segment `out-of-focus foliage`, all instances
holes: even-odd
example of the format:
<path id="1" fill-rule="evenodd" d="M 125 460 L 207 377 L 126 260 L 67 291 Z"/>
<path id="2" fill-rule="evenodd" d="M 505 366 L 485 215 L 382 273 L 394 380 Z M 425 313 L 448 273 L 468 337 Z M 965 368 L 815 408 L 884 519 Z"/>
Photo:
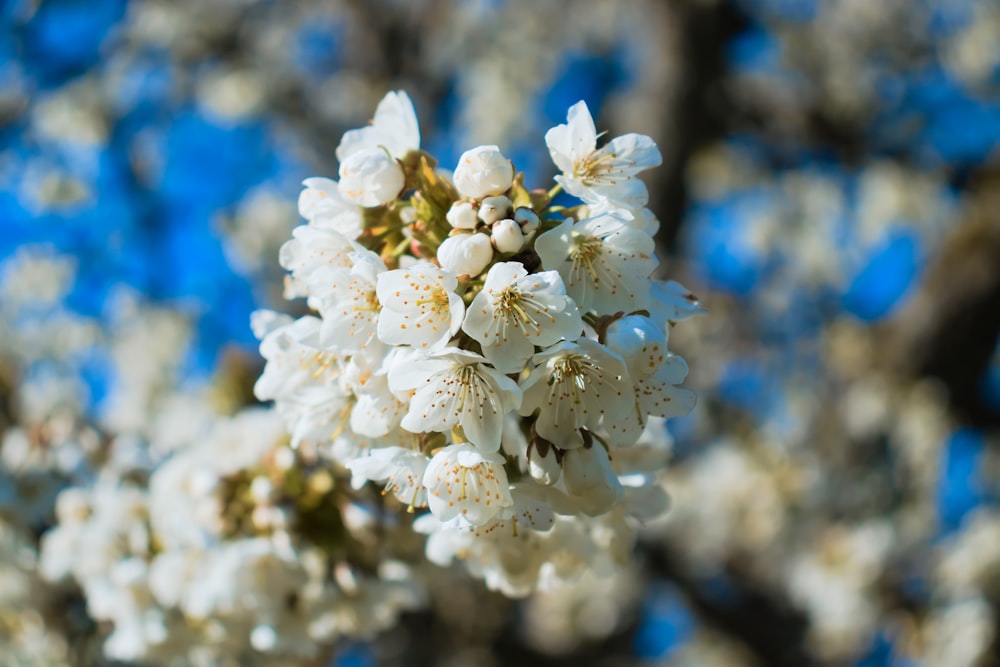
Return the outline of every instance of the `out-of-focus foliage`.
<path id="1" fill-rule="evenodd" d="M 0 576 L 0 651 L 9 664 L 101 664 L 103 651 L 172 664 L 289 664 L 296 649 L 303 664 L 503 664 L 545 659 L 576 664 L 756 665 L 987 665 L 998 641 L 1000 350 L 1000 170 L 1000 11 L 991 0 L 674 0 L 334 2 L 242 0 L 13 0 L 0 6 Z M 385 91 L 407 88 L 421 117 L 424 145 L 450 171 L 463 149 L 495 142 L 536 184 L 551 174 L 541 136 L 583 98 L 610 136 L 633 130 L 654 136 L 664 152 L 665 169 L 648 183 L 669 258 L 660 270 L 697 292 L 709 314 L 673 331 L 670 346 L 690 361 L 699 407 L 672 427 L 674 458 L 662 483 L 673 502 L 667 517 L 646 526 L 631 570 L 511 604 L 456 571 L 420 563 L 420 540 L 384 520 L 377 496 L 354 496 L 304 451 L 293 454 L 266 412 L 246 409 L 260 364 L 248 322 L 253 309 L 276 305 L 284 287 L 277 249 L 298 222 L 294 204 L 302 177 L 337 173 L 334 149 L 345 129 L 362 125 Z M 283 551 L 272 538 L 290 525 L 310 538 Z M 174 612 L 157 616 L 149 600 L 172 597 Z"/>

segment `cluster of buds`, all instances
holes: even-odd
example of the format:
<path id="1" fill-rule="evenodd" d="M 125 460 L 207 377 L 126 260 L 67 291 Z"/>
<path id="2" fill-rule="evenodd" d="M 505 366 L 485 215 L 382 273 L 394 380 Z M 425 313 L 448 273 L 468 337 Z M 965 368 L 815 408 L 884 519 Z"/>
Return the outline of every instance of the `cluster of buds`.
<path id="1" fill-rule="evenodd" d="M 687 364 L 667 351 L 668 324 L 700 311 L 696 299 L 676 283 L 653 280 L 656 219 L 646 207 L 648 192 L 636 174 L 662 160 L 651 138 L 629 133 L 597 147 L 598 133 L 583 101 L 570 108 L 566 123 L 550 129 L 544 139 L 560 173 L 552 190 L 532 190 L 496 145 L 466 150 L 453 172 L 438 170 L 435 159 L 421 149 L 417 117 L 405 92 L 384 97 L 369 126 L 346 133 L 338 149 L 339 180 L 307 179 L 298 207 L 307 220 L 281 250 L 289 297 L 305 297 L 315 313 L 295 320 L 267 311 L 254 320 L 267 366 L 255 388 L 259 399 L 274 400 L 296 443 L 320 446 L 351 472 L 354 485 L 379 482 L 411 512 L 422 511 L 415 528 L 430 535 L 426 555 L 438 563 L 461 557 L 495 589 L 524 595 L 547 581 L 572 578 L 611 550 L 628 554 L 618 539 L 612 550 L 606 536 L 627 534 L 628 517 L 652 517 L 666 506 L 655 472 L 666 463 L 669 441 L 662 420 L 690 412 L 696 397 L 682 386 Z M 571 206 L 553 204 L 560 190 L 580 200 Z M 565 565 L 567 548 L 580 566 Z"/>

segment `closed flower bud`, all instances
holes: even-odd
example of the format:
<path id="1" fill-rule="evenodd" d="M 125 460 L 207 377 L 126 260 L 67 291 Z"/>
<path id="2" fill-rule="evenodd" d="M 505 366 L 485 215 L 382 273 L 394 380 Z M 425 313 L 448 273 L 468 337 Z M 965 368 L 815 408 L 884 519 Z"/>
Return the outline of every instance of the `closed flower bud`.
<path id="1" fill-rule="evenodd" d="M 494 197 L 488 197 L 483 200 L 478 213 L 479 219 L 487 225 L 491 224 L 507 217 L 511 207 L 511 200 L 505 196 L 496 196 Z"/>
<path id="2" fill-rule="evenodd" d="M 437 258 L 441 267 L 450 271 L 457 275 L 467 274 L 474 277 L 480 274 L 490 263 L 493 257 L 493 249 L 489 236 L 479 233 L 461 234 L 447 238 L 438 249 Z"/>
<path id="3" fill-rule="evenodd" d="M 403 189 L 405 181 L 404 174 L 396 161 L 380 149 L 369 149 L 353 153 L 343 161 L 340 167 L 338 190 L 344 198 L 362 207 L 373 207 L 394 200 Z"/>
<path id="4" fill-rule="evenodd" d="M 624 495 L 624 489 L 612 470 L 608 454 L 600 444 L 594 444 L 589 447 L 582 447 L 566 451 L 562 462 L 563 480 L 568 491 L 582 512 L 590 516 L 595 516 L 609 512 Z"/>
<path id="5" fill-rule="evenodd" d="M 528 459 L 528 466 L 530 475 L 536 481 L 545 485 L 554 485 L 558 482 L 562 474 L 562 469 L 554 448 L 550 447 L 544 447 L 544 454 L 541 449 L 536 449 L 530 452 Z"/>
<path id="6" fill-rule="evenodd" d="M 476 147 L 462 154 L 454 173 L 454 185 L 462 195 L 477 199 L 492 195 L 500 195 L 509 189 L 513 182 L 513 167 L 510 161 L 504 157 L 496 145 Z"/>
<path id="7" fill-rule="evenodd" d="M 513 219 L 506 219 L 500 221 L 493 225 L 492 230 L 492 240 L 494 245 L 499 252 L 506 254 L 512 254 L 520 251 L 524 243 L 524 239 L 519 225 Z"/>
<path id="8" fill-rule="evenodd" d="M 530 208 L 526 207 L 520 207 L 515 211 L 514 220 L 520 224 L 522 233 L 526 236 L 532 233 L 538 229 L 540 223 L 538 215 Z"/>
<path id="9" fill-rule="evenodd" d="M 452 228 L 474 230 L 478 223 L 477 213 L 471 202 L 465 201 L 457 201 L 451 207 L 445 216 Z"/>
<path id="10" fill-rule="evenodd" d="M 667 340 L 664 328 L 648 317 L 636 315 L 630 315 L 614 321 L 607 329 L 605 340 L 606 346 L 623 357 L 630 375 L 633 379 L 650 377 L 657 371 L 667 354 Z"/>

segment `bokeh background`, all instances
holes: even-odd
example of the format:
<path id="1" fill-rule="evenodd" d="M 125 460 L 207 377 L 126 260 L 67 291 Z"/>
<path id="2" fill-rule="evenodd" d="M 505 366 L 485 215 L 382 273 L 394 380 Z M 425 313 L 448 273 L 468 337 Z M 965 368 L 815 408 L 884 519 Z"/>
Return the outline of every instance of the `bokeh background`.
<path id="1" fill-rule="evenodd" d="M 91 619 L 78 588 L 39 576 L 39 541 L 54 524 L 59 491 L 96 484 L 113 440 L 116 454 L 155 464 L 160 454 L 149 445 L 185 415 L 193 386 L 230 409 L 253 402 L 251 385 L 263 366 L 249 324 L 250 313 L 265 306 L 286 310 L 276 251 L 299 221 L 294 207 L 303 177 L 336 174 L 334 150 L 344 130 L 363 125 L 386 90 L 406 89 L 417 107 L 424 147 L 449 168 L 471 146 L 496 142 L 531 184 L 545 186 L 553 170 L 541 136 L 583 98 L 611 136 L 634 130 L 655 137 L 665 164 L 649 174 L 650 205 L 659 218 L 663 274 L 695 291 L 708 313 L 674 329 L 670 347 L 688 360 L 700 403 L 692 415 L 671 423 L 675 452 L 664 483 L 673 501 L 668 517 L 645 526 L 632 570 L 561 593 L 510 602 L 455 572 L 441 575 L 427 605 L 372 639 L 336 641 L 326 665 L 430 665 L 983 666 L 1000 664 L 1000 9 L 994 0 L 352 0 L 6 0 L 0 4 L 0 569 L 0 661 L 4 664 L 113 664 L 98 657 L 107 626 Z"/>

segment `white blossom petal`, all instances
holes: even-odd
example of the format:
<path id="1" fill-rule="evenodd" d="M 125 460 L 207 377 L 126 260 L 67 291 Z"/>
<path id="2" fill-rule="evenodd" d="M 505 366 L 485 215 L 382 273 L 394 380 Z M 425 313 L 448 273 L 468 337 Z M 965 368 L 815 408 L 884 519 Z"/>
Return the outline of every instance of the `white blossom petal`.
<path id="1" fill-rule="evenodd" d="M 301 216 L 314 226 L 333 230 L 349 239 L 355 239 L 362 233 L 363 223 L 361 210 L 356 204 L 346 200 L 340 194 L 337 182 L 327 178 L 315 177 L 306 179 L 303 183 L 306 187 L 300 194 L 298 201 L 298 209 Z"/>
<path id="2" fill-rule="evenodd" d="M 499 449 L 505 415 L 520 407 L 521 392 L 516 383 L 480 362 L 486 362 L 482 356 L 454 348 L 448 348 L 424 362 L 411 362 L 404 367 L 394 366 L 390 371 L 390 381 L 394 389 L 415 389 L 408 412 L 400 424 L 410 432 L 447 431 L 456 425 L 461 425 L 467 439 L 482 451 L 494 452 Z"/>
<path id="3" fill-rule="evenodd" d="M 636 177 L 640 171 L 661 164 L 662 158 L 654 141 L 648 135 L 628 134 L 613 139 L 599 149 L 596 148 L 596 130 L 592 116 L 584 103 L 580 102 L 569 109 L 567 124 L 554 127 L 547 132 L 545 137 L 552 159 L 562 172 L 556 179 L 566 191 L 590 204 L 609 203 L 623 208 L 634 209 L 643 207 L 649 199 L 645 184 Z"/>
<path id="4" fill-rule="evenodd" d="M 470 445 L 452 445 L 442 449 L 431 459 L 424 476 L 424 484 L 428 491 L 428 505 L 435 516 L 442 522 L 461 516 L 473 525 L 484 525 L 505 508 L 513 505 L 506 474 L 503 468 L 503 457 L 497 454 L 485 454 Z"/>
<path id="5" fill-rule="evenodd" d="M 485 356 L 498 369 L 506 373 L 519 372 L 535 351 L 535 346 L 546 347 L 564 339 L 576 339 L 583 330 L 581 315 L 573 300 L 567 296 L 560 275 L 552 270 L 529 275 L 519 262 L 502 262 L 493 266 L 488 273 L 483 287 L 469 306 L 462 329 L 480 343 Z"/>
<path id="6" fill-rule="evenodd" d="M 584 441 L 579 429 L 597 430 L 603 418 L 613 422 L 626 416 L 633 407 L 633 391 L 624 362 L 620 357 L 598 343 L 584 337 L 573 343 L 563 342 L 533 357 L 534 367 L 522 384 L 524 395 L 520 412 L 524 417 L 540 410 L 534 426 L 538 434 L 561 449 L 569 449 L 582 446 Z"/>
<path id="7" fill-rule="evenodd" d="M 356 489 L 361 488 L 366 481 L 386 481 L 386 491 L 392 493 L 401 502 L 411 507 L 424 507 L 427 503 L 427 494 L 422 482 L 429 460 L 425 455 L 405 448 L 393 446 L 371 450 L 368 456 L 360 457 L 347 462 L 346 466 L 352 473 L 351 485 Z"/>
<path id="8" fill-rule="evenodd" d="M 384 147 L 392 157 L 401 159 L 411 150 L 419 149 L 420 136 L 418 123 L 412 102 L 404 91 L 394 91 L 386 94 L 377 107 L 370 125 L 345 133 L 336 151 L 337 158 L 342 162 L 351 155 L 361 150 Z"/>
<path id="9" fill-rule="evenodd" d="M 406 269 L 388 271 L 379 275 L 376 288 L 376 295 L 382 306 L 377 327 L 378 338 L 389 345 L 410 345 L 426 350 L 442 349 L 461 326 L 465 309 L 463 301 L 454 291 L 457 286 L 457 278 L 450 272 L 425 262 L 416 264 Z"/>
<path id="10" fill-rule="evenodd" d="M 622 220 L 610 214 L 601 215 L 574 223 L 570 219 L 536 239 L 535 248 L 545 268 L 557 270 L 563 278 L 567 292 L 584 311 L 593 310 L 601 314 L 644 309 L 649 304 L 649 276 L 658 264 L 654 254 L 655 244 L 652 237 L 638 230 L 626 226 Z"/>

